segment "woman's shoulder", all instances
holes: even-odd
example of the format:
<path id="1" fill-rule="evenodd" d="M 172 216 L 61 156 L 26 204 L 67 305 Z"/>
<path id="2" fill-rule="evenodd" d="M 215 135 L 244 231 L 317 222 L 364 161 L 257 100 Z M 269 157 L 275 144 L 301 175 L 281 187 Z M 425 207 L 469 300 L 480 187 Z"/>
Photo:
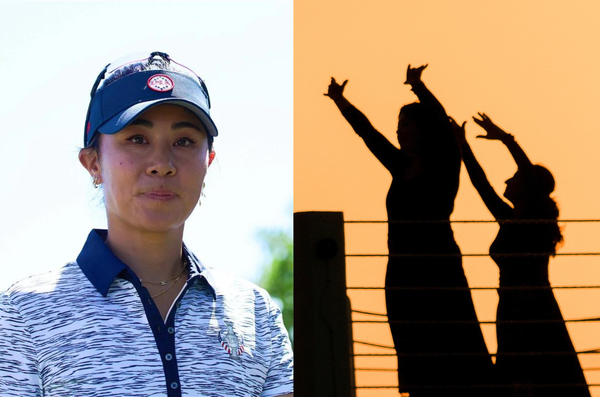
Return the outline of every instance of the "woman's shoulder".
<path id="1" fill-rule="evenodd" d="M 253 282 L 246 279 L 236 274 L 226 270 L 217 269 L 209 267 L 205 267 L 204 273 L 205 273 L 208 280 L 211 285 L 224 295 L 232 295 L 249 294 L 266 298 L 270 297 L 268 292 L 263 288 Z"/>
<path id="2" fill-rule="evenodd" d="M 201 264 L 202 269 L 201 274 L 213 289 L 217 296 L 221 296 L 225 305 L 234 305 L 240 307 L 254 307 L 253 311 L 260 308 L 274 314 L 278 308 L 267 290 L 257 284 L 229 271 L 215 268 Z"/>
<path id="3" fill-rule="evenodd" d="M 2 292 L 3 302 L 6 299 L 17 304 L 45 298 L 57 294 L 62 294 L 68 289 L 77 289 L 77 285 L 81 286 L 81 276 L 83 276 L 76 262 L 70 262 L 61 266 L 53 268 L 45 272 L 29 276 L 16 282 Z"/>

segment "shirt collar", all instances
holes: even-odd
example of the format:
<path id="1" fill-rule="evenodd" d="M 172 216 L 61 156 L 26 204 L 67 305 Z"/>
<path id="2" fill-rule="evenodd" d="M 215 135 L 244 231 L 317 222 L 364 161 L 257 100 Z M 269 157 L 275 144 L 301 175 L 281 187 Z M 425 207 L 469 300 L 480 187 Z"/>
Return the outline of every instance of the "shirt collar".
<path id="1" fill-rule="evenodd" d="M 95 229 L 90 232 L 82 250 L 77 258 L 77 263 L 85 275 L 98 291 L 106 298 L 108 290 L 114 279 L 122 272 L 128 268 L 120 259 L 116 257 L 105 243 L 107 235 L 107 230 L 99 229 Z"/>
<path id="2" fill-rule="evenodd" d="M 106 244 L 107 230 L 103 229 L 93 229 L 89 234 L 85 244 L 77 258 L 77 263 L 84 274 L 88 279 L 101 294 L 106 297 L 109 289 L 115 278 L 125 271 L 130 271 L 127 265 L 117 258 Z M 214 291 L 215 295 L 219 294 L 215 278 L 212 272 L 202 264 L 194 254 L 183 244 L 183 253 L 188 259 L 190 266 L 188 279 L 199 276 L 203 276 Z"/>
<path id="3" fill-rule="evenodd" d="M 200 276 L 206 279 L 207 282 L 212 289 L 216 300 L 216 296 L 220 294 L 220 288 L 219 290 L 217 279 L 213 273 L 210 268 L 204 266 L 201 262 L 192 252 L 188 250 L 187 246 L 183 243 L 183 255 L 186 256 L 189 264 L 189 272 L 188 281 L 196 277 Z"/>

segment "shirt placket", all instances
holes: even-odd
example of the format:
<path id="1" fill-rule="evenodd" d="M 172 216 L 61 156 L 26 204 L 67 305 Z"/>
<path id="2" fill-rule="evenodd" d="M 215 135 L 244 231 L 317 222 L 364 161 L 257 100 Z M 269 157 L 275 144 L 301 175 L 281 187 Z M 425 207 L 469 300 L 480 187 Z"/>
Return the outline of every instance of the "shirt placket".
<path id="1" fill-rule="evenodd" d="M 153 333 L 163 366 L 166 383 L 167 397 L 181 397 L 182 395 L 175 345 L 175 338 L 176 332 L 175 321 L 175 317 L 177 310 L 181 305 L 181 301 L 190 287 L 196 281 L 193 279 L 189 279 L 185 287 L 177 298 L 165 322 L 162 317 L 149 292 L 146 288 L 142 286 L 138 278 L 135 275 L 129 274 L 126 277 L 135 287 L 139 295 L 145 311 L 148 321 Z"/>

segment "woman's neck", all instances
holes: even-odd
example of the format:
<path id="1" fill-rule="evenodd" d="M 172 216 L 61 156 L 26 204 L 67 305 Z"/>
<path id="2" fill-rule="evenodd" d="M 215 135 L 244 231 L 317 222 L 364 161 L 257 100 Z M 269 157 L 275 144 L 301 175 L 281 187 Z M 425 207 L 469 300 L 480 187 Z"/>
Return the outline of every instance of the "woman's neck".
<path id="1" fill-rule="evenodd" d="M 114 254 L 134 272 L 141 279 L 156 282 L 168 279 L 179 273 L 182 266 L 182 248 L 183 226 L 179 229 L 158 233 L 127 229 L 109 224 L 108 232 L 106 243 Z"/>

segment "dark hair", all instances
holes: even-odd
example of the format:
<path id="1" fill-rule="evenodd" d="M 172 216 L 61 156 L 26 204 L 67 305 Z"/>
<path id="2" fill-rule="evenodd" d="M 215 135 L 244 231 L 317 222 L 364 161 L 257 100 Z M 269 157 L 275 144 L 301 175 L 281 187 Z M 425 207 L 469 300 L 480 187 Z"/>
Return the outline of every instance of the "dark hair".
<path id="1" fill-rule="evenodd" d="M 564 241 L 561 229 L 556 221 L 559 215 L 559 209 L 557 203 L 553 198 L 547 196 L 542 198 L 530 199 L 526 205 L 527 207 L 524 211 L 524 217 L 534 220 L 540 220 L 545 222 L 532 224 L 530 228 L 530 235 L 535 237 L 541 244 L 542 251 L 550 253 L 554 256 L 558 245 Z"/>
<path id="2" fill-rule="evenodd" d="M 556 221 L 559 216 L 559 209 L 557 203 L 550 195 L 554 190 L 555 186 L 555 181 L 551 172 L 546 168 L 540 165 L 534 165 L 530 171 L 525 173 L 526 199 L 523 208 L 523 217 L 534 220 L 541 220 L 546 222 L 533 225 L 531 233 L 539 238 L 539 241 L 543 241 L 545 251 L 550 252 L 555 256 L 557 246 L 564 241 L 561 229 Z"/>
<path id="3" fill-rule="evenodd" d="M 549 195 L 554 191 L 555 187 L 555 181 L 553 176 L 551 172 L 546 168 L 540 165 L 534 165 L 532 169 L 531 175 L 529 179 L 533 189 L 535 190 L 537 194 L 544 195 Z"/>
<path id="4" fill-rule="evenodd" d="M 403 106 L 400 110 L 398 118 L 400 118 L 403 114 L 409 118 L 415 121 L 419 129 L 426 128 L 431 116 L 429 115 L 425 106 L 418 102 L 414 102 Z"/>
<path id="5" fill-rule="evenodd" d="M 434 114 L 429 107 L 419 102 L 414 102 L 409 104 L 404 105 L 400 110 L 398 118 L 399 118 L 403 115 L 414 121 L 418 130 L 421 139 L 426 140 L 430 137 L 437 136 L 436 132 L 441 129 L 448 128 L 450 136 L 453 136 L 450 124 L 446 117 L 444 119 L 444 125 L 440 125 L 440 118 L 438 114 Z"/>
<path id="6" fill-rule="evenodd" d="M 140 62 L 131 63 L 121 67 L 117 67 L 114 71 L 111 71 L 107 77 L 103 79 L 98 88 L 99 89 L 107 86 L 123 77 L 127 76 L 127 75 L 148 70 L 158 70 L 175 71 L 179 72 L 180 68 L 172 67 L 169 59 L 166 54 L 158 53 L 152 53 L 149 58 Z M 188 75 L 191 73 L 185 73 Z"/>

